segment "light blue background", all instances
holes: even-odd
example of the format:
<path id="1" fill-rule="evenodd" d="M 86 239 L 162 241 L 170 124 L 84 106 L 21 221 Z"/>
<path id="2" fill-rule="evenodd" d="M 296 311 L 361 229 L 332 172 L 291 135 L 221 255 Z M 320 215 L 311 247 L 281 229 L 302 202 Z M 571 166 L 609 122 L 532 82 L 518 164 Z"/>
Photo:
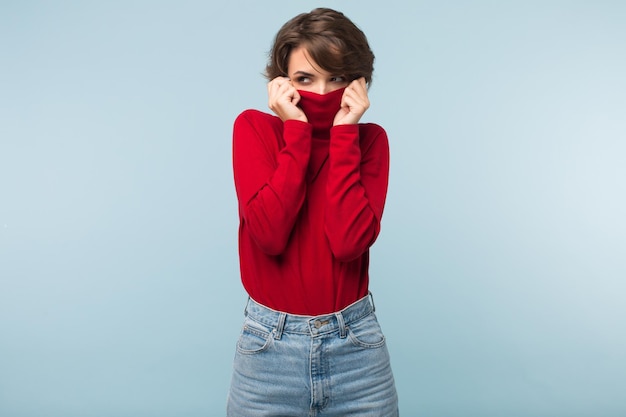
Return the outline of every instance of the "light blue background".
<path id="1" fill-rule="evenodd" d="M 245 300 L 238 276 L 236 206 L 230 158 L 232 120 L 246 107 L 266 109 L 265 81 L 261 75 L 274 34 L 288 18 L 322 4 L 342 10 L 365 31 L 378 58 L 367 119 L 382 124 L 388 130 L 392 155 L 390 187 L 381 236 L 372 250 L 371 276 L 378 314 L 389 341 L 403 416 L 450 417 L 626 416 L 626 363 L 626 3 L 618 1 L 387 1 L 314 2 L 86 1 L 1 1 L 0 6 L 0 416 L 9 417 L 223 416 L 231 363 Z"/>

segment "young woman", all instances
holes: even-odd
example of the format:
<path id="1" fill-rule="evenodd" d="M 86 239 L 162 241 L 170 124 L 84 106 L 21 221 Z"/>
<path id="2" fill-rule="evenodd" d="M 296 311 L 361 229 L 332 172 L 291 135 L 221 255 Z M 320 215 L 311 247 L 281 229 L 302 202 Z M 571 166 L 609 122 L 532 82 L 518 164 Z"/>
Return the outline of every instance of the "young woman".
<path id="1" fill-rule="evenodd" d="M 388 185 L 389 153 L 386 133 L 379 125 L 359 122 L 369 105 L 368 88 L 372 78 L 374 56 L 362 31 L 340 12 L 321 8 L 297 16 L 286 23 L 276 36 L 267 67 L 269 106 L 275 115 L 248 109 L 238 116 L 234 124 L 233 143 L 234 176 L 240 215 L 239 244 L 241 280 L 249 296 L 243 328 L 237 347 L 227 407 L 228 417 L 276 416 L 330 416 L 389 417 L 398 415 L 397 396 L 384 337 L 374 313 L 374 304 L 368 289 L 369 249 L 378 236 Z"/>

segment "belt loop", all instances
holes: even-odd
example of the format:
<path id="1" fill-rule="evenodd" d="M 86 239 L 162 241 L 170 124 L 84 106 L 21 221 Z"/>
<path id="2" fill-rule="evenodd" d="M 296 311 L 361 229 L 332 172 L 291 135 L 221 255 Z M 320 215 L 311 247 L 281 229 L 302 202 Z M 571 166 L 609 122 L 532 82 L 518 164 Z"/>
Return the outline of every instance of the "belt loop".
<path id="1" fill-rule="evenodd" d="M 368 292 L 368 293 L 370 300 L 370 301 L 372 305 L 372 310 L 374 313 L 376 309 L 375 307 L 373 295 L 370 290 L 370 292 Z"/>
<path id="2" fill-rule="evenodd" d="M 347 334 L 345 322 L 343 316 L 341 312 L 336 312 L 338 313 L 335 313 L 336 318 L 337 318 L 340 335 L 340 338 L 345 338 Z"/>
<path id="3" fill-rule="evenodd" d="M 280 340 L 281 337 L 284 330 L 286 317 L 286 313 L 280 313 L 278 317 L 278 320 L 276 328 L 274 331 L 274 339 L 279 340 Z"/>
<path id="4" fill-rule="evenodd" d="M 249 297 L 248 296 L 244 310 L 244 316 L 247 317 L 248 315 L 248 308 L 250 301 L 251 298 Z"/>

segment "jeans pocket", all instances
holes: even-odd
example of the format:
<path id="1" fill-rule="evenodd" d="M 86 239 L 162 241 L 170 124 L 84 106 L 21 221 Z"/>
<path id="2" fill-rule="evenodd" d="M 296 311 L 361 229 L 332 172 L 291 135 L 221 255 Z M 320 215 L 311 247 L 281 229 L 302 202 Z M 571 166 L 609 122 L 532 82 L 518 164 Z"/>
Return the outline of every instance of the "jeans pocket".
<path id="1" fill-rule="evenodd" d="M 370 349 L 381 347 L 385 345 L 385 339 L 380 326 L 374 314 L 371 314 L 355 323 L 352 323 L 348 328 L 348 334 L 351 341 L 355 346 Z"/>
<path id="2" fill-rule="evenodd" d="M 241 334 L 237 343 L 237 351 L 242 354 L 248 355 L 260 353 L 268 349 L 271 344 L 273 339 L 271 329 L 248 318 L 245 321 Z"/>

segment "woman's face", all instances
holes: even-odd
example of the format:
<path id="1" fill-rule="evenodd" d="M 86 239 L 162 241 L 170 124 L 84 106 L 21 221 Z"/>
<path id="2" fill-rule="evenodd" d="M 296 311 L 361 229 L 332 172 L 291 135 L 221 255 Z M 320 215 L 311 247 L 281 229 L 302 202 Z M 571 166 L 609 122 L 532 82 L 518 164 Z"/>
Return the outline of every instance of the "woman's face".
<path id="1" fill-rule="evenodd" d="M 315 61 L 310 56 L 304 47 L 299 47 L 291 51 L 288 62 L 288 75 L 293 84 L 296 89 L 321 94 L 326 94 L 333 91 L 347 86 L 349 83 L 345 76 L 341 74 L 332 74 L 319 67 Z"/>

